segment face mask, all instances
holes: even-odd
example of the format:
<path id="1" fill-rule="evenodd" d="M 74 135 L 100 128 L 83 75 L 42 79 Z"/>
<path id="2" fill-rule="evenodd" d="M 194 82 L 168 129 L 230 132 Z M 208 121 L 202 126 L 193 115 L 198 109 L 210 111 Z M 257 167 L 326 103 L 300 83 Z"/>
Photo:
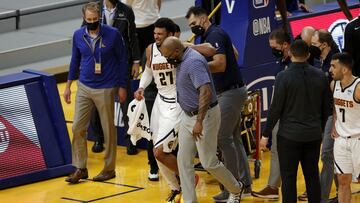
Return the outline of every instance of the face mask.
<path id="1" fill-rule="evenodd" d="M 283 51 L 279 50 L 275 48 L 272 48 L 272 54 L 277 58 L 282 58 L 284 55 Z"/>
<path id="2" fill-rule="evenodd" d="M 97 22 L 90 23 L 86 23 L 88 31 L 89 30 L 96 30 L 97 29 L 99 25 L 99 21 L 95 21 Z"/>
<path id="3" fill-rule="evenodd" d="M 179 65 L 182 61 L 178 59 L 172 58 L 168 57 L 170 58 L 167 58 L 167 62 L 175 66 Z"/>
<path id="4" fill-rule="evenodd" d="M 321 54 L 321 52 L 320 48 L 312 45 L 309 47 L 309 51 L 312 56 L 317 59 L 319 59 Z"/>
<path id="5" fill-rule="evenodd" d="M 196 36 L 200 36 L 204 34 L 205 33 L 205 29 L 201 26 L 200 25 L 196 25 L 192 27 L 191 28 L 192 34 L 193 32 Z"/>

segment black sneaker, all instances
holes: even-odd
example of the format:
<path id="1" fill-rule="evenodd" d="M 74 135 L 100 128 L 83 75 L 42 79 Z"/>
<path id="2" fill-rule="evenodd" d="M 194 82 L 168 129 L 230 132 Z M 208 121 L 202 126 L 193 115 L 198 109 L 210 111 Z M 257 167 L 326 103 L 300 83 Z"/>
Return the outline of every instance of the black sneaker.
<path id="1" fill-rule="evenodd" d="M 179 203 L 181 198 L 181 191 L 174 190 L 173 189 L 166 200 L 166 203 Z"/>
<path id="2" fill-rule="evenodd" d="M 338 203 L 338 197 L 337 196 L 328 200 L 328 203 Z"/>
<path id="3" fill-rule="evenodd" d="M 137 147 L 131 144 L 130 143 L 127 147 L 127 154 L 130 155 L 136 155 L 138 152 L 136 148 Z"/>
<path id="4" fill-rule="evenodd" d="M 306 190 L 304 193 L 298 196 L 298 200 L 301 201 L 308 201 L 308 198 Z"/>
<path id="5" fill-rule="evenodd" d="M 197 171 L 205 171 L 205 170 L 200 162 L 199 163 L 194 165 L 194 169 Z"/>
<path id="6" fill-rule="evenodd" d="M 103 152 L 104 151 L 104 147 L 103 142 L 95 141 L 93 146 L 92 147 L 92 152 L 97 153 Z"/>

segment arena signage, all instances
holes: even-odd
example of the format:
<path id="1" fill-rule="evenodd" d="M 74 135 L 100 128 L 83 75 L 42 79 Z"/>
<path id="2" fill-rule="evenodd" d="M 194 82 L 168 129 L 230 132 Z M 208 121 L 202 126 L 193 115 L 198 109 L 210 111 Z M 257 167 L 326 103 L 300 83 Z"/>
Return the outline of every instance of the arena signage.
<path id="1" fill-rule="evenodd" d="M 253 0 L 253 4 L 254 8 L 258 9 L 261 8 L 267 7 L 269 4 L 269 0 Z"/>
<path id="2" fill-rule="evenodd" d="M 233 10 L 235 4 L 235 0 L 231 0 L 231 2 L 228 1 L 230 0 L 225 0 L 228 13 L 230 14 L 234 11 Z"/>
<path id="3" fill-rule="evenodd" d="M 247 85 L 247 88 L 251 90 L 252 89 L 259 89 L 261 90 L 261 94 L 262 102 L 261 100 L 262 110 L 261 122 L 266 122 L 266 117 L 263 113 L 268 111 L 270 107 L 270 105 L 273 95 L 274 90 L 274 86 L 275 76 L 263 76 L 265 77 L 261 77 L 254 80 Z"/>
<path id="4" fill-rule="evenodd" d="M 253 26 L 253 35 L 255 36 L 267 34 L 271 32 L 271 28 L 270 17 L 262 17 L 264 18 L 254 19 L 252 24 Z"/>

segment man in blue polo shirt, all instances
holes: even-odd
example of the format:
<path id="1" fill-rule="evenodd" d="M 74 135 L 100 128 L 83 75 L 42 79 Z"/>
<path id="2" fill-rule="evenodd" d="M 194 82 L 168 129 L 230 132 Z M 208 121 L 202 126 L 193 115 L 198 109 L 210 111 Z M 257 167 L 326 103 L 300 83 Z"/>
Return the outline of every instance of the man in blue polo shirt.
<path id="1" fill-rule="evenodd" d="M 178 163 L 180 179 L 184 202 L 189 203 L 197 203 L 194 180 L 194 157 L 197 149 L 202 166 L 231 192 L 228 203 L 239 203 L 244 188 L 244 184 L 236 179 L 231 173 L 218 159 L 216 155 L 217 149 L 217 136 L 219 129 L 220 110 L 215 93 L 215 88 L 211 77 L 206 59 L 199 53 L 191 48 L 185 48 L 182 44 L 180 40 L 175 37 L 168 37 L 162 44 L 160 49 L 162 54 L 169 62 L 177 67 L 176 78 L 176 84 L 178 99 L 180 106 L 184 112 L 182 115 L 179 132 L 179 140 Z"/>
<path id="2" fill-rule="evenodd" d="M 127 70 L 127 59 L 123 40 L 121 35 L 117 30 L 105 25 L 99 25 L 100 13 L 100 9 L 97 3 L 93 2 L 85 5 L 82 11 L 86 25 L 74 32 L 72 54 L 67 84 L 64 93 L 64 99 L 66 103 L 71 104 L 71 92 L 70 88 L 73 81 L 79 79 L 75 105 L 74 121 L 72 126 L 73 136 L 72 148 L 73 164 L 77 170 L 65 180 L 71 183 L 78 183 L 80 179 L 84 179 L 88 178 L 88 173 L 86 168 L 87 156 L 86 131 L 88 127 L 92 110 L 95 105 L 100 115 L 101 124 L 104 132 L 105 150 L 105 165 L 103 170 L 98 175 L 93 178 L 94 181 L 104 181 L 115 177 L 115 167 L 117 138 L 114 123 L 114 97 L 117 90 L 120 102 L 124 102 L 126 98 Z"/>
<path id="3" fill-rule="evenodd" d="M 221 123 L 218 138 L 218 144 L 223 156 L 225 165 L 238 180 L 242 180 L 246 186 L 243 196 L 250 196 L 252 180 L 251 178 L 249 164 L 244 146 L 240 137 L 239 125 L 241 120 L 241 113 L 244 102 L 247 97 L 247 89 L 244 83 L 236 60 L 232 43 L 230 37 L 223 29 L 209 21 L 206 11 L 200 7 L 191 7 L 188 11 L 186 17 L 193 33 L 198 36 L 202 36 L 202 41 L 210 43 L 217 49 L 217 53 L 212 58 L 208 58 L 208 65 L 213 78 L 221 112 Z M 226 190 L 214 197 L 214 201 L 226 200 L 229 194 Z"/>

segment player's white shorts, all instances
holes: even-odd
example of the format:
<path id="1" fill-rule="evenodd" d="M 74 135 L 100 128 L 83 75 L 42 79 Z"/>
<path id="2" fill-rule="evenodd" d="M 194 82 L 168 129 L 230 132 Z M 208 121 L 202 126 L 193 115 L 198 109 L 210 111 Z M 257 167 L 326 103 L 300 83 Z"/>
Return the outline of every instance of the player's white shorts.
<path id="1" fill-rule="evenodd" d="M 334 157 L 336 173 L 341 174 L 353 174 L 354 176 L 359 177 L 360 173 L 360 136 L 358 136 L 354 138 L 346 138 L 340 136 L 340 137 L 336 138 L 334 144 Z"/>
<path id="2" fill-rule="evenodd" d="M 178 143 L 178 134 L 181 118 L 180 120 L 182 111 L 180 105 L 177 103 L 175 98 L 166 98 L 158 94 L 155 100 L 152 111 L 151 115 L 150 128 L 152 132 L 152 137 L 154 145 L 154 149 L 155 148 L 159 147 L 162 143 L 164 152 L 169 153 L 173 151 L 176 147 Z"/>

